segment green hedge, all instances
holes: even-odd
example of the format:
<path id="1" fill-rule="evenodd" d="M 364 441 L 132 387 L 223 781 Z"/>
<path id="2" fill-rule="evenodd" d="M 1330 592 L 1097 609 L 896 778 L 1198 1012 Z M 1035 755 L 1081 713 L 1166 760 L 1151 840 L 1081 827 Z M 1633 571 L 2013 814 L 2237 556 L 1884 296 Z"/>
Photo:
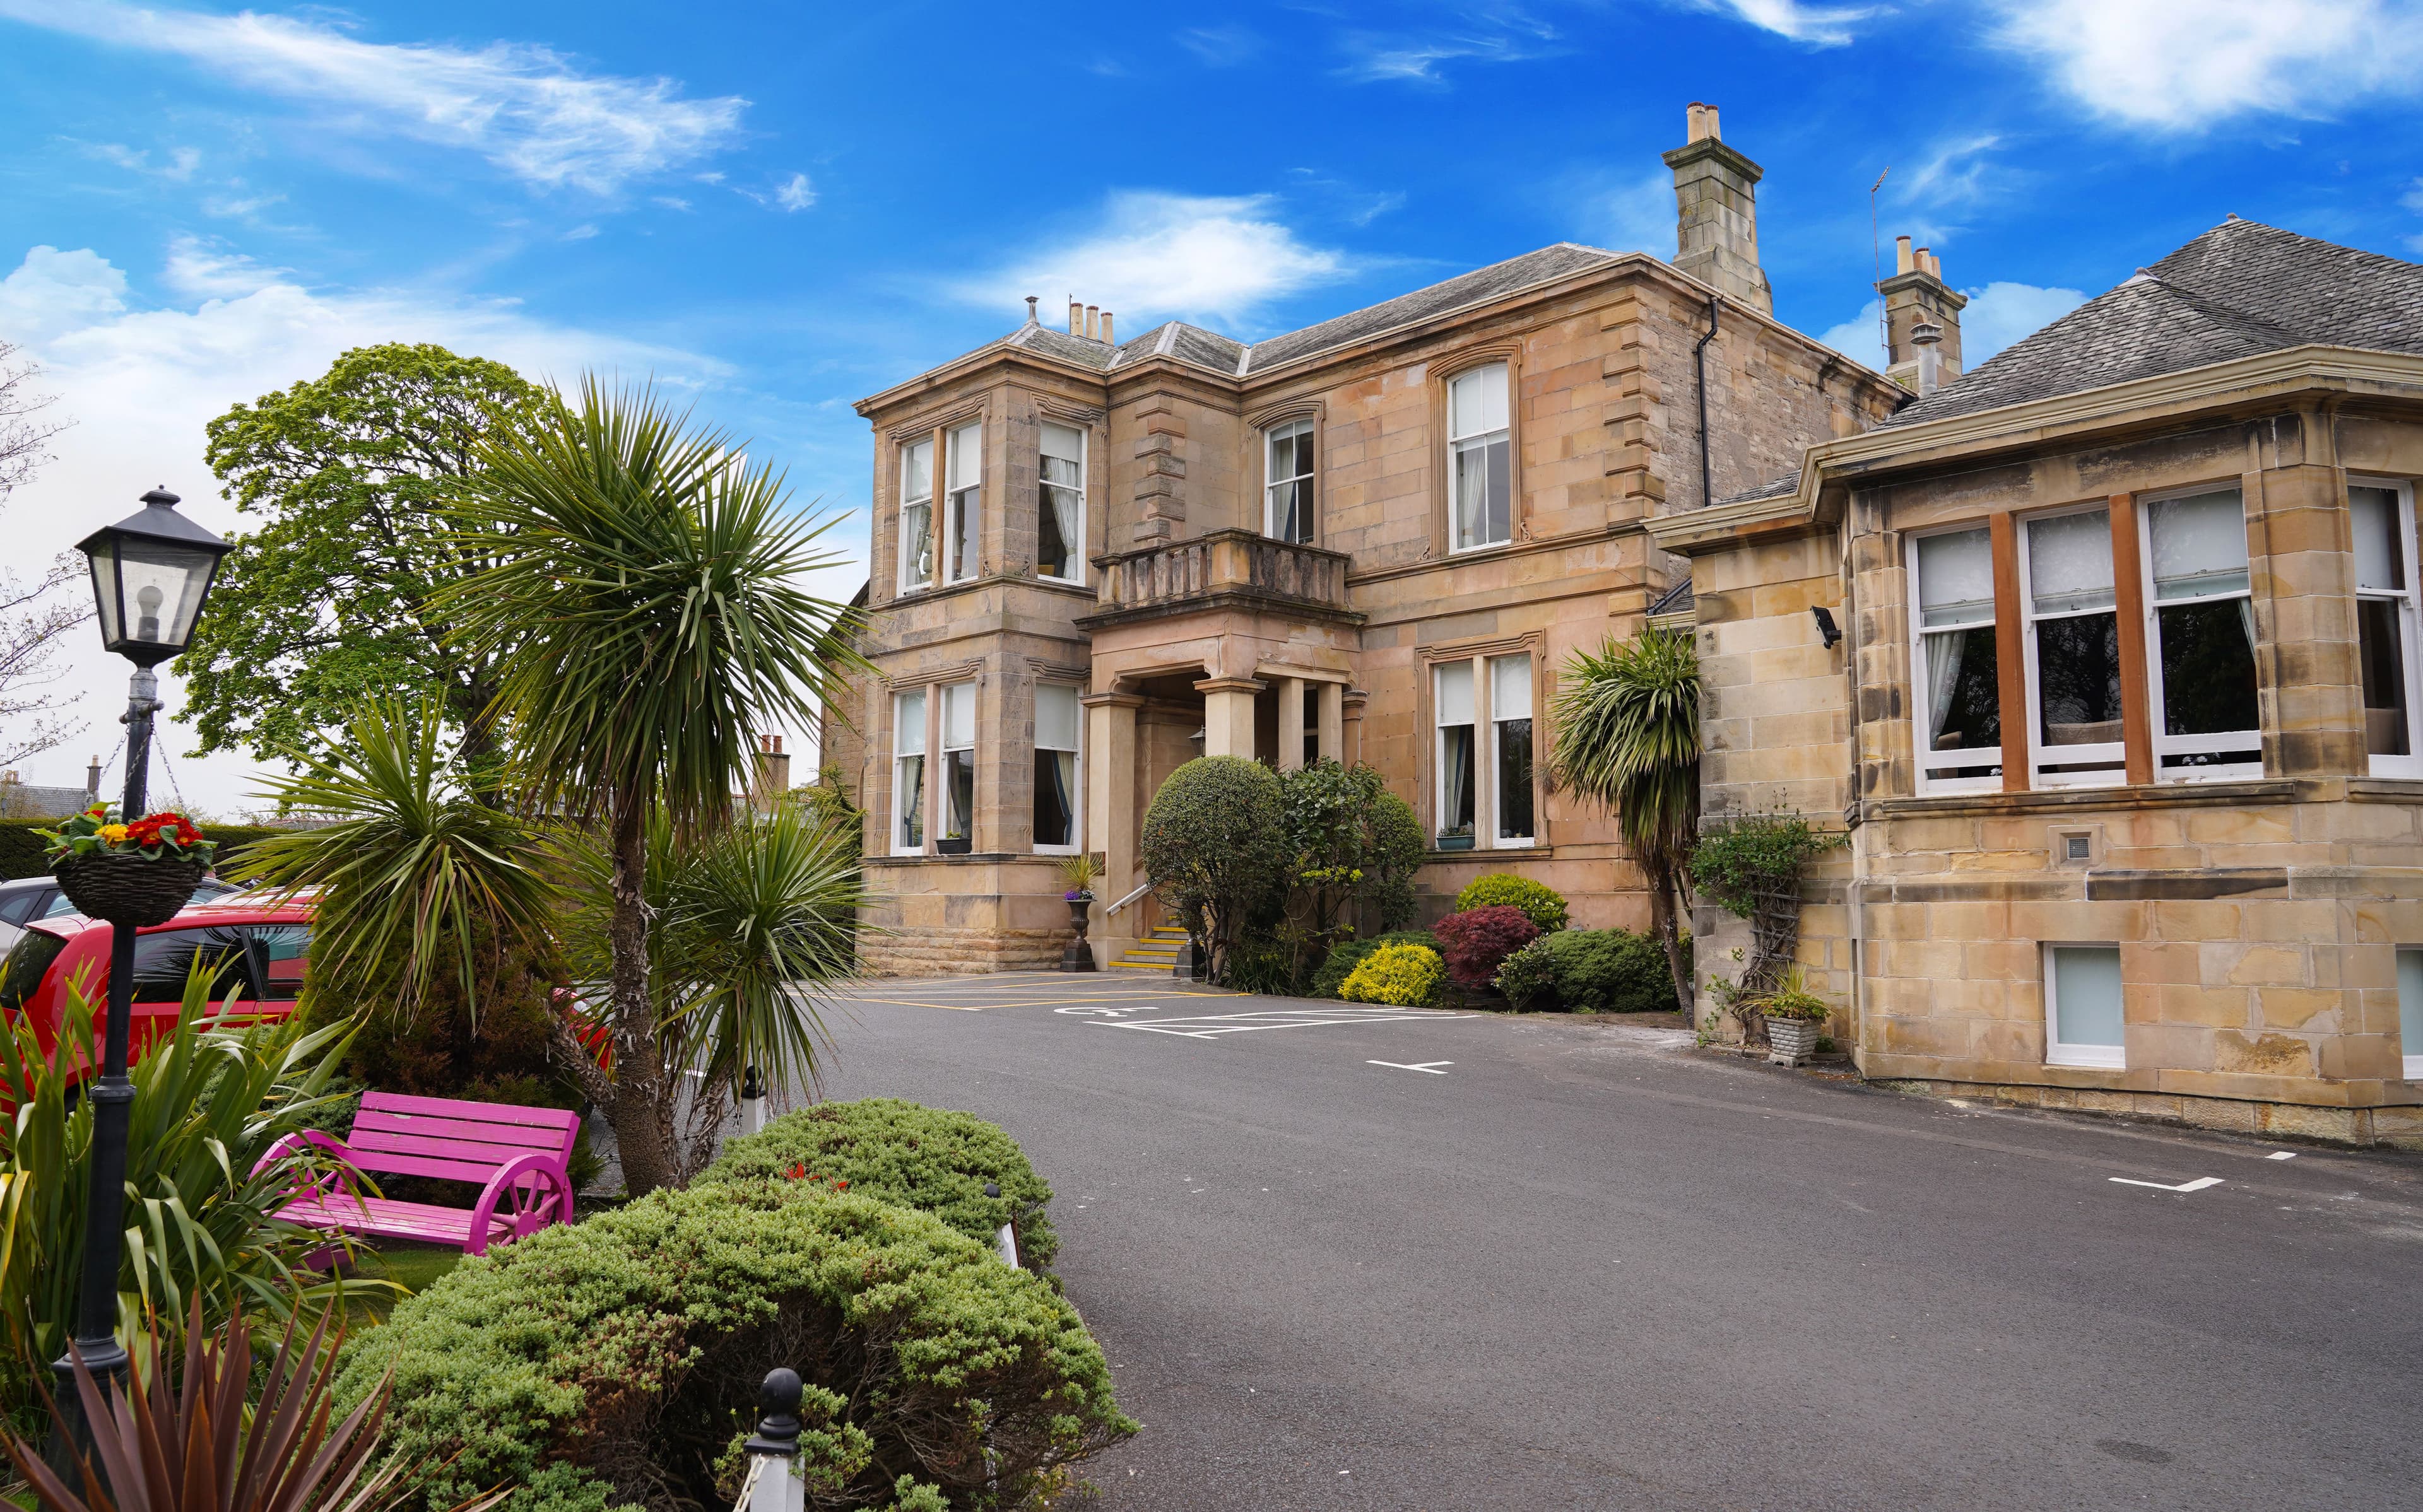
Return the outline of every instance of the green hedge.
<path id="1" fill-rule="evenodd" d="M 729 1186 L 806 1179 L 930 1213 L 969 1238 L 990 1246 L 1002 1223 L 1012 1222 L 1022 1266 L 1048 1270 L 1060 1244 L 1044 1210 L 1053 1194 L 1015 1142 L 998 1126 L 962 1112 L 931 1109 L 904 1100 L 877 1098 L 821 1105 L 775 1120 L 758 1134 L 735 1140 L 692 1186 Z M 1000 1197 L 985 1196 L 987 1183 L 998 1185 Z"/>
<path id="2" fill-rule="evenodd" d="M 43 858 L 44 841 L 37 831 L 56 827 L 57 818 L 0 820 L 0 880 L 44 875 L 49 869 Z M 214 867 L 223 872 L 230 860 L 245 848 L 282 830 L 272 827 L 243 826 L 203 825 L 199 827 L 205 838 L 220 843 Z"/>
<path id="3" fill-rule="evenodd" d="M 1602 930 L 1567 930 L 1542 936 L 1529 949 L 1543 949 L 1549 954 L 1558 998 L 1563 1009 L 1623 1013 L 1675 1010 L 1673 978 L 1661 946 L 1651 937 L 1619 929 Z"/>
<path id="4" fill-rule="evenodd" d="M 348 1410 L 393 1370 L 388 1449 L 435 1467 L 415 1491 L 419 1505 L 442 1509 L 495 1485 L 512 1486 L 508 1512 L 597 1512 L 636 1504 L 654 1512 L 733 1504 L 743 1466 L 738 1445 L 754 1425 L 756 1385 L 775 1366 L 798 1368 L 807 1384 L 800 1457 L 812 1504 L 916 1511 L 1032 1505 L 1068 1465 L 1132 1434 L 1136 1425 L 1116 1409 L 1107 1362 L 1075 1311 L 1045 1278 L 1004 1265 L 983 1243 L 936 1216 L 830 1185 L 768 1171 L 784 1144 L 862 1169 L 866 1191 L 926 1174 L 920 1159 L 886 1157 L 872 1137 L 890 1113 L 863 1108 L 832 1121 L 799 1115 L 735 1147 L 739 1158 L 714 1177 L 523 1239 L 463 1265 L 344 1347 L 338 1392 Z M 949 1134 L 940 1169 L 956 1173 L 991 1142 Z M 980 1221 L 949 1181 L 943 1205 L 969 1224 Z M 893 1128 L 931 1126 L 900 1113 Z"/>

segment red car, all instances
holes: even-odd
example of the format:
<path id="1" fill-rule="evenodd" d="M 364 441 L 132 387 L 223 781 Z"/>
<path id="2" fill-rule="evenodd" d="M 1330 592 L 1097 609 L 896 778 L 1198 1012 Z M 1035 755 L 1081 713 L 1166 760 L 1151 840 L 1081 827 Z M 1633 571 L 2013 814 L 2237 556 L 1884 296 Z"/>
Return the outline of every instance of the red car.
<path id="1" fill-rule="evenodd" d="M 217 1004 L 237 998 L 248 1017 L 281 1018 L 293 1012 L 308 966 L 312 905 L 307 897 L 278 902 L 236 893 L 186 906 L 170 923 L 139 930 L 135 948 L 133 1015 L 129 1026 L 131 1059 L 175 1027 L 190 971 L 198 961 L 214 978 L 210 997 Z M 67 984 L 83 974 L 86 993 L 96 1007 L 96 1037 L 104 1031 L 113 926 L 72 914 L 32 921 L 0 965 L 0 1011 L 25 1015 L 46 1054 L 55 1047 L 65 1008 Z"/>

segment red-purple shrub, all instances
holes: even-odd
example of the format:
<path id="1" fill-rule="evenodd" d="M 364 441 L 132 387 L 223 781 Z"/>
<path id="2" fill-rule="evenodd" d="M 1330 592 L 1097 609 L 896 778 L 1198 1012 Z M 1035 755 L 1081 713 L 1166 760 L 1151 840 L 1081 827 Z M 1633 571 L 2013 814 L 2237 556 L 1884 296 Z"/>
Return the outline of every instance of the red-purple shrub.
<path id="1" fill-rule="evenodd" d="M 1432 928 L 1451 980 L 1461 987 L 1477 990 L 1488 987 L 1502 960 L 1541 935 L 1539 927 L 1518 908 L 1507 906 L 1488 906 L 1448 916 Z"/>

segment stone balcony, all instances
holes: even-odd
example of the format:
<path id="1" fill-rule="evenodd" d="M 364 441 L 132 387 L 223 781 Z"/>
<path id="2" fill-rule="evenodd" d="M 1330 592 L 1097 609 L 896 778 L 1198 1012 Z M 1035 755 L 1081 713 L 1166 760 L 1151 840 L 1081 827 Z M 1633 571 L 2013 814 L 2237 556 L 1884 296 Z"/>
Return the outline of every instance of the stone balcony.
<path id="1" fill-rule="evenodd" d="M 1098 587 L 1098 609 L 1077 622 L 1087 628 L 1216 608 L 1247 608 L 1294 617 L 1360 622 L 1364 617 L 1349 608 L 1345 578 L 1350 559 L 1346 554 L 1284 542 L 1242 529 L 1224 529 L 1198 537 L 1093 559 Z"/>

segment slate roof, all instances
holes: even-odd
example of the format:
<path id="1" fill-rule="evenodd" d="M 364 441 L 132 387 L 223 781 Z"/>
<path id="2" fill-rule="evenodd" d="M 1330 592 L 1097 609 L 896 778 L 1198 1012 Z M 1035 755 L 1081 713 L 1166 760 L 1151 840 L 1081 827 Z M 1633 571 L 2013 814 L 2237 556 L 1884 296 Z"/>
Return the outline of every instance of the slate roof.
<path id="1" fill-rule="evenodd" d="M 2423 266 L 2311 238 L 2235 216 L 1923 400 L 1908 405 L 1881 424 L 1894 428 L 2152 377 L 2308 343 L 2423 354 Z"/>
<path id="2" fill-rule="evenodd" d="M 1252 344 L 1183 322 L 1168 321 L 1117 345 L 1067 333 L 1032 322 L 977 352 L 1006 346 L 1034 351 L 1097 370 L 1111 371 L 1158 356 L 1169 356 L 1229 377 L 1240 377 L 1560 278 L 1570 274 L 1618 260 L 1619 254 L 1567 242 L 1537 250 L 1305 328 Z"/>
<path id="3" fill-rule="evenodd" d="M 1790 494 L 1797 491 L 1800 474 L 1796 470 L 1780 476 L 1753 487 L 1719 496 L 1715 502 L 1718 504 L 1727 504 Z"/>

